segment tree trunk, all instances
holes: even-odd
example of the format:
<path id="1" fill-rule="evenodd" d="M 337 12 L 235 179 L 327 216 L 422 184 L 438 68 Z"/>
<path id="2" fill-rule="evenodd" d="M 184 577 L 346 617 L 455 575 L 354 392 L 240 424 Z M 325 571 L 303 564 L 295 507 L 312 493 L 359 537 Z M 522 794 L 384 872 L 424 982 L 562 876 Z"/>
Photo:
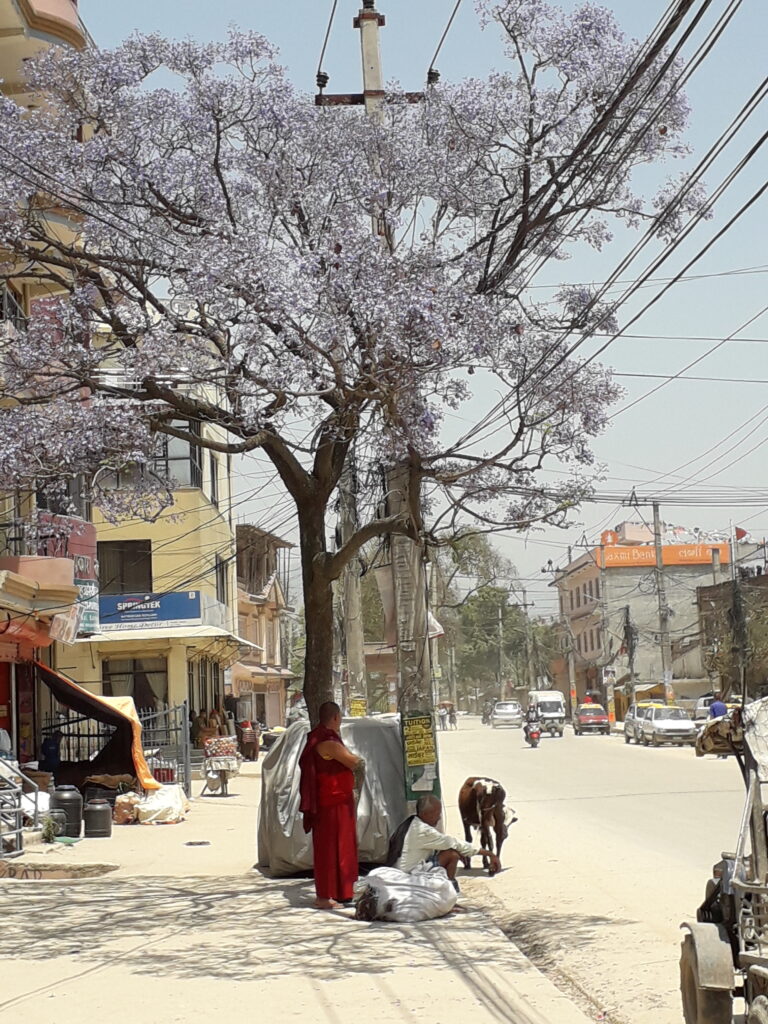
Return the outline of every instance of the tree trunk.
<path id="1" fill-rule="evenodd" d="M 300 545 L 302 564 L 306 648 L 303 690 L 312 726 L 317 725 L 319 708 L 322 703 L 333 699 L 333 588 L 324 566 L 324 556 L 326 552 L 325 519 L 325 509 L 314 507 L 299 509 Z"/>

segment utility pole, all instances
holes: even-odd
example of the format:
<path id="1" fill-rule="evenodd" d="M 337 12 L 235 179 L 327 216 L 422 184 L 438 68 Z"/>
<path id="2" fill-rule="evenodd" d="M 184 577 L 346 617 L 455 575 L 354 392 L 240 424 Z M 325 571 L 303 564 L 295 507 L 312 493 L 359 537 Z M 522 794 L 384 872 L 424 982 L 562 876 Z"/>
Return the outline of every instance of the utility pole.
<path id="1" fill-rule="evenodd" d="M 667 603 L 663 562 L 663 551 L 659 502 L 652 502 L 653 514 L 654 538 L 656 557 L 655 576 L 658 601 L 659 628 L 662 664 L 662 671 L 666 700 L 671 702 L 674 698 L 672 686 L 672 659 L 669 626 L 669 608 Z"/>
<path id="2" fill-rule="evenodd" d="M 504 673 L 503 646 L 504 642 L 503 619 L 503 606 L 499 605 L 497 612 L 498 661 L 497 672 L 497 680 L 499 699 L 504 699 Z"/>
<path id="3" fill-rule="evenodd" d="M 565 654 L 567 666 L 569 697 L 568 703 L 571 719 L 575 712 L 578 698 L 577 693 L 575 663 L 573 643 L 573 635 L 567 612 L 565 596 L 567 591 L 560 588 L 559 582 L 563 577 L 567 578 L 572 561 L 572 548 L 568 545 L 567 552 L 567 566 L 564 572 L 555 569 L 551 559 L 541 573 L 554 573 L 554 582 L 558 589 L 558 597 L 560 616 L 561 638 L 562 636 L 561 647 Z"/>
<path id="4" fill-rule="evenodd" d="M 531 628 L 531 623 L 527 608 L 535 606 L 527 602 L 527 593 L 525 589 L 521 591 L 523 600 L 521 606 L 525 615 L 524 628 L 525 651 L 526 661 L 526 671 L 529 690 L 537 690 L 537 683 L 535 669 L 533 662 L 532 651 Z"/>
<path id="5" fill-rule="evenodd" d="M 631 703 L 635 703 L 635 681 L 634 663 L 636 644 L 636 639 L 635 628 L 631 622 L 630 606 L 626 605 L 624 609 L 624 642 L 627 653 L 628 665 L 630 678 L 629 682 Z"/>
<path id="6" fill-rule="evenodd" d="M 346 688 L 342 688 L 342 694 L 347 697 L 345 713 L 349 710 L 348 697 L 358 695 L 368 698 L 365 665 L 364 635 L 359 564 L 356 557 L 345 566 L 341 582 L 341 590 L 344 642 L 343 646 L 346 656 Z M 358 526 L 357 503 L 357 480 L 353 453 L 351 448 L 339 484 L 339 529 L 341 545 L 346 544 L 356 531 Z"/>
<path id="7" fill-rule="evenodd" d="M 736 651 L 739 677 L 739 688 L 742 700 L 746 700 L 746 670 L 748 654 L 748 645 L 747 624 L 739 568 L 737 564 L 737 551 L 733 527 L 731 523 L 730 549 L 731 565 L 732 603 L 731 616 L 734 646 Z"/>

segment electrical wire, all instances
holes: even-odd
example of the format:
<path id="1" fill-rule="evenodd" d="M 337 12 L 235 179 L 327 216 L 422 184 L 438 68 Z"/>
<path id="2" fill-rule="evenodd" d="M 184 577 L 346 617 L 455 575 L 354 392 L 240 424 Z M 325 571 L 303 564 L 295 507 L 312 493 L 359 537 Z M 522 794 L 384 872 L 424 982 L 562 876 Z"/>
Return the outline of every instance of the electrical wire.
<path id="1" fill-rule="evenodd" d="M 316 73 L 318 86 L 320 86 L 320 76 L 324 74 L 323 69 L 323 63 L 332 28 L 337 10 L 338 0 L 332 0 L 332 6 L 322 46 L 320 54 Z"/>
<path id="2" fill-rule="evenodd" d="M 427 75 L 427 81 L 432 82 L 431 76 L 436 70 L 434 66 L 460 7 L 463 0 L 456 0 L 455 4 L 446 26 L 440 38 L 435 51 L 429 65 Z"/>

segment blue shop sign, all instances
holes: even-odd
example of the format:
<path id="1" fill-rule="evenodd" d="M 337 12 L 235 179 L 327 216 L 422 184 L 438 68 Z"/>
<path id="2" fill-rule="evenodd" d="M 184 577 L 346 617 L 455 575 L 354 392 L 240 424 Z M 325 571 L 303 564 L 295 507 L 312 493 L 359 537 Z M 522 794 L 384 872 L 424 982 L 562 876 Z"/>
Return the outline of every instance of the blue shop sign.
<path id="1" fill-rule="evenodd" d="M 101 631 L 167 627 L 198 625 L 202 623 L 201 595 L 200 591 L 188 591 L 162 594 L 124 595 L 109 595 L 99 597 L 99 627 Z"/>

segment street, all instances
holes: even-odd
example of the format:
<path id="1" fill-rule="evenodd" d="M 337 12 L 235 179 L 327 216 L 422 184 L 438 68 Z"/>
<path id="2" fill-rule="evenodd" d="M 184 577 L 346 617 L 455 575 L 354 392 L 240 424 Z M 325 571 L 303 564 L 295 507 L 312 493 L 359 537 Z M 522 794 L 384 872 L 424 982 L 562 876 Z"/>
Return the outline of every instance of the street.
<path id="1" fill-rule="evenodd" d="M 480 900 L 522 950 L 557 983 L 581 993 L 611 1019 L 627 1024 L 678 1024 L 682 1019 L 678 987 L 679 923 L 696 914 L 712 864 L 735 842 L 744 791 L 736 762 L 696 757 L 691 749 L 628 747 L 621 736 L 574 736 L 568 726 L 562 740 L 545 737 L 537 750 L 527 747 L 520 730 L 484 728 L 476 717 L 461 718 L 458 731 L 440 733 L 442 776 L 450 830 L 461 830 L 455 800 L 462 781 L 469 775 L 488 775 L 502 782 L 519 817 L 503 850 L 504 873 L 493 879 L 463 883 L 468 896 Z"/>

